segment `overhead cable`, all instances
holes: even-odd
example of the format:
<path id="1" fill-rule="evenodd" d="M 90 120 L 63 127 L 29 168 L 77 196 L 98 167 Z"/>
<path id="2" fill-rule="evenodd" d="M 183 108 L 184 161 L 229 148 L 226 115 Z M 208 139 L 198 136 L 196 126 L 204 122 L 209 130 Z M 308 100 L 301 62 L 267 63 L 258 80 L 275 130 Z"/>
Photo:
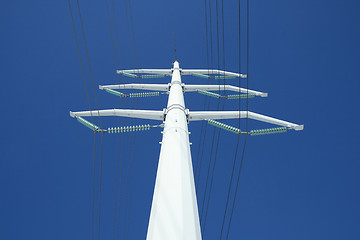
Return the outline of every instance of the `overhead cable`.
<path id="1" fill-rule="evenodd" d="M 91 108 L 90 99 L 87 87 L 86 81 L 83 64 L 82 62 L 80 50 L 76 31 L 74 19 L 71 6 L 70 0 L 68 0 L 69 9 L 71 17 L 74 34 L 80 63 L 84 86 L 86 93 L 88 103 L 90 112 L 92 112 Z M 96 157 L 96 135 L 94 134 L 93 161 L 93 172 L 92 176 L 93 180 L 92 195 L 92 208 L 91 213 L 92 217 L 91 224 L 91 239 L 93 240 L 94 236 L 94 208 L 95 182 L 95 171 L 96 167 L 95 163 Z M 94 123 L 93 116 L 91 113 L 91 119 L 92 123 Z"/>

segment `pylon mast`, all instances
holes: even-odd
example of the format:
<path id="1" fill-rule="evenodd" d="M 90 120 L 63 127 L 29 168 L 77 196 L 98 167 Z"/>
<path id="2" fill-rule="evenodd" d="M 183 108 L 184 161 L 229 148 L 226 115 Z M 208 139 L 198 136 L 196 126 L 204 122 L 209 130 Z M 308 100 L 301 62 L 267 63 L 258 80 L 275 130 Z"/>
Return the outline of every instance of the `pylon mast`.
<path id="1" fill-rule="evenodd" d="M 181 82 L 181 75 L 190 75 L 207 78 L 211 78 L 205 73 L 217 74 L 219 78 L 227 78 L 246 77 L 246 75 L 217 70 L 183 70 L 179 68 L 179 63 L 175 61 L 172 69 L 151 69 L 123 70 L 117 72 L 127 76 L 137 78 L 150 78 L 160 76 L 171 76 L 171 82 L 167 84 L 128 84 L 100 86 L 99 88 L 119 96 L 127 96 L 112 89 L 136 89 L 169 92 L 167 108 L 162 111 L 150 110 L 133 110 L 115 109 L 75 112 L 70 112 L 71 116 L 76 118 L 82 123 L 96 132 L 119 132 L 140 130 L 151 128 L 146 126 L 135 126 L 128 128 L 113 128 L 106 130 L 100 128 L 81 117 L 88 116 L 118 116 L 139 118 L 163 121 L 163 134 L 150 217 L 147 234 L 147 240 L 201 240 L 201 234 L 192 163 L 189 138 L 188 121 L 208 120 L 210 124 L 242 135 L 241 130 L 213 120 L 220 119 L 249 118 L 282 126 L 282 128 L 256 130 L 245 134 L 256 135 L 287 131 L 287 129 L 302 130 L 303 126 L 248 111 L 190 111 L 185 108 L 183 92 L 194 91 L 217 97 L 224 97 L 207 91 L 218 90 L 219 85 L 187 85 Z M 224 90 L 247 94 L 239 95 L 229 95 L 228 99 L 235 98 L 254 96 L 266 97 L 267 93 L 244 89 L 228 85 L 221 86 Z M 147 73 L 159 75 L 134 75 Z"/>
<path id="2" fill-rule="evenodd" d="M 190 148 L 186 109 L 184 100 L 179 63 L 175 61 L 173 70 L 164 126 L 163 135 L 153 198 L 147 235 L 147 239 L 192 239 L 197 240 L 201 239 L 201 235 L 193 172 Z"/>

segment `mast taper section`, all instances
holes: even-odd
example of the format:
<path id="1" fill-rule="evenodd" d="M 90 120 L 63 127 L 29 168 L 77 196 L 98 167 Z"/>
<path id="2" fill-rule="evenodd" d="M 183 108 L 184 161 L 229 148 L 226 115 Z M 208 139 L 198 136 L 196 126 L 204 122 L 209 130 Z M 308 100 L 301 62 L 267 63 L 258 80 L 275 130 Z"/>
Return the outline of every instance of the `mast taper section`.
<path id="1" fill-rule="evenodd" d="M 164 126 L 163 136 L 158 166 L 155 186 L 148 229 L 147 236 L 147 240 L 201 240 L 201 235 L 197 204 L 190 149 L 188 128 L 180 73 L 178 62 L 175 61 Z"/>

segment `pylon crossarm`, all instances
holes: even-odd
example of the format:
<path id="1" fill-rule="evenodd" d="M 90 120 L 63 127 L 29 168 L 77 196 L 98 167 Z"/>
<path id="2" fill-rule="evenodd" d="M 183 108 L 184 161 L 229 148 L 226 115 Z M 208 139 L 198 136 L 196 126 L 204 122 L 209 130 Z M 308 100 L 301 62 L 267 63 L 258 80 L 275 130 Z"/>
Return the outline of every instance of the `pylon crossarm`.
<path id="1" fill-rule="evenodd" d="M 203 120 L 214 119 L 226 119 L 247 118 L 257 120 L 259 121 L 277 125 L 293 129 L 298 131 L 299 130 L 303 130 L 304 125 L 300 125 L 281 120 L 263 115 L 247 111 L 194 111 L 190 111 L 188 115 L 188 120 L 191 121 Z"/>
<path id="2" fill-rule="evenodd" d="M 246 93 L 254 95 L 263 97 L 267 97 L 269 93 L 265 93 L 257 91 L 252 90 L 248 90 L 244 88 L 240 88 L 236 86 L 228 85 L 189 85 L 185 84 L 184 86 L 184 90 L 185 92 L 189 92 L 201 90 L 210 91 L 231 91 L 241 93 Z"/>
<path id="3" fill-rule="evenodd" d="M 221 70 L 213 69 L 207 70 L 209 69 L 182 69 L 181 71 L 181 75 L 194 75 L 194 76 L 206 78 L 205 76 L 214 75 L 220 75 L 216 78 L 221 78 L 221 75 L 224 76 L 226 78 L 231 77 L 235 77 L 246 78 L 247 76 L 246 74 L 242 74 L 225 71 Z"/>
<path id="4" fill-rule="evenodd" d="M 117 109 L 110 109 L 106 110 L 102 110 L 86 111 L 74 112 L 70 112 L 70 116 L 73 117 L 77 117 L 96 116 L 110 116 L 127 117 L 144 119 L 157 120 L 164 120 L 164 111 L 144 110 L 137 110 Z"/>
<path id="5" fill-rule="evenodd" d="M 159 75 L 171 76 L 172 74 L 172 70 L 170 69 L 132 69 L 130 70 L 117 70 L 118 75 L 119 74 L 122 74 L 131 77 L 135 77 L 130 75 L 139 74 L 155 74 Z M 136 75 L 134 76 L 140 78 L 140 76 Z M 160 76 L 156 76 L 156 77 L 160 77 Z M 155 75 L 153 76 L 155 77 Z M 146 76 L 145 78 L 147 78 Z M 161 76 L 162 77 L 164 76 Z"/>
<path id="6" fill-rule="evenodd" d="M 99 85 L 99 89 L 103 90 L 110 89 L 115 89 L 124 90 L 128 89 L 141 90 L 160 91 L 169 91 L 169 84 L 122 84 L 118 85 Z"/>

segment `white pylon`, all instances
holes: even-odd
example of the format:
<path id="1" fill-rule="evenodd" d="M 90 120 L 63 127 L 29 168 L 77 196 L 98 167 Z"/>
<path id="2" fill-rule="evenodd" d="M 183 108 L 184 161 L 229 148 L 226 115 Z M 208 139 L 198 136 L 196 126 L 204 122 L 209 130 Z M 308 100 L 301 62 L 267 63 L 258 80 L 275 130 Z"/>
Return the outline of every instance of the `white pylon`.
<path id="1" fill-rule="evenodd" d="M 179 63 L 175 61 L 172 69 L 152 69 L 120 70 L 116 72 L 132 77 L 141 77 L 133 73 L 140 74 L 146 73 L 159 74 L 172 77 L 170 84 L 126 84 L 99 86 L 100 89 L 136 89 L 169 92 L 167 108 L 163 111 L 153 110 L 142 110 L 114 109 L 74 112 L 70 112 L 70 116 L 78 118 L 85 116 L 117 116 L 138 118 L 164 121 L 164 127 L 154 192 L 147 235 L 147 240 L 201 240 L 201 234 L 191 156 L 188 127 L 188 122 L 193 121 L 213 119 L 224 119 L 247 118 L 282 126 L 289 129 L 303 130 L 303 126 L 248 111 L 189 111 L 185 106 L 183 93 L 192 91 L 205 90 L 219 90 L 219 85 L 184 85 L 181 80 L 181 75 L 193 75 L 207 78 L 209 73 L 224 76 L 245 78 L 246 75 L 218 70 L 183 70 L 179 68 Z M 229 85 L 222 85 L 223 90 L 251 94 L 262 97 L 267 97 L 267 93 L 249 90 Z M 92 129 L 99 129 L 94 125 L 88 122 L 87 126 Z M 82 122 L 86 120 L 81 118 Z"/>

